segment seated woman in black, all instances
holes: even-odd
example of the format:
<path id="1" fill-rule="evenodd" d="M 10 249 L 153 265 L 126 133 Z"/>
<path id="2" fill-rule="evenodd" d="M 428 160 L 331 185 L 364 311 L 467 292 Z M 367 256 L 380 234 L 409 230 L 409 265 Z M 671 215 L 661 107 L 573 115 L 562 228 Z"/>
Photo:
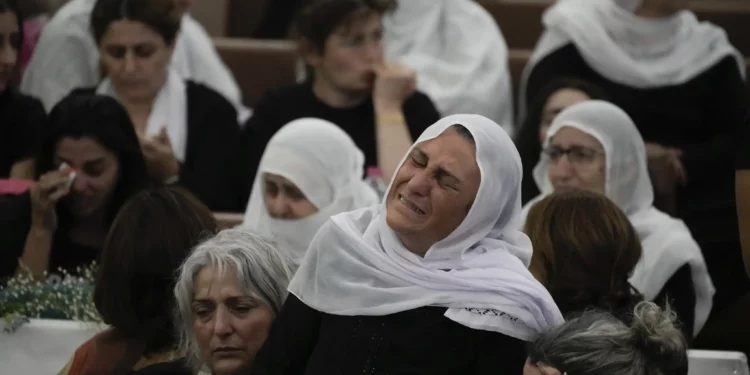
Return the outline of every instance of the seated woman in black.
<path id="1" fill-rule="evenodd" d="M 608 102 L 592 100 L 573 105 L 560 113 L 549 128 L 544 145 L 544 154 L 534 170 L 535 180 L 542 193 L 524 207 L 525 212 L 550 193 L 582 189 L 606 195 L 625 214 L 638 235 L 643 250 L 641 258 L 629 279 L 631 284 L 649 301 L 653 301 L 665 292 L 684 323 L 687 338 L 693 337 L 702 329 L 712 309 L 714 288 L 700 249 L 683 222 L 660 211 L 653 206 L 654 195 L 646 164 L 645 145 L 632 121 L 624 111 Z M 565 221 L 582 233 L 590 230 L 588 225 L 577 221 L 568 209 L 561 212 Z M 526 223 L 527 227 L 534 227 L 535 223 Z M 551 225 L 564 226 L 563 222 Z"/>
<path id="2" fill-rule="evenodd" d="M 112 98 L 94 95 L 73 93 L 57 104 L 51 113 L 35 163 L 38 180 L 28 193 L 16 196 L 5 196 L 0 206 L 0 241 L 3 245 L 0 254 L 0 279 L 10 276 L 18 270 L 26 270 L 39 277 L 46 271 L 56 272 L 61 269 L 71 272 L 96 260 L 113 219 L 126 200 L 149 181 L 143 156 L 129 117 L 122 107 Z M 75 171 L 75 177 L 71 182 L 69 173 L 59 169 L 65 163 Z"/>
<path id="3" fill-rule="evenodd" d="M 42 103 L 31 97 L 21 94 L 11 83 L 18 73 L 19 60 L 23 37 L 23 19 L 16 5 L 16 0 L 0 0 L 0 178 L 33 179 L 33 166 L 32 159 L 38 140 L 38 135 L 47 119 Z"/>
<path id="4" fill-rule="evenodd" d="M 522 159 L 524 175 L 522 185 L 522 203 L 524 204 L 535 197 L 540 193 L 533 178 L 532 172 L 539 160 L 546 133 L 552 121 L 561 111 L 570 106 L 586 100 L 597 99 L 604 99 L 604 93 L 597 87 L 587 82 L 574 78 L 560 78 L 548 83 L 535 98 L 514 140 Z"/>
<path id="5" fill-rule="evenodd" d="M 524 111 L 543 86 L 555 78 L 572 77 L 583 79 L 603 89 L 609 100 L 623 109 L 634 121 L 647 145 L 648 162 L 659 208 L 683 220 L 702 249 L 717 290 L 714 312 L 718 312 L 750 289 L 750 284 L 742 265 L 734 197 L 734 156 L 737 143 L 736 131 L 744 121 L 748 106 L 744 58 L 729 42 L 724 31 L 714 25 L 698 21 L 693 13 L 684 9 L 688 2 L 681 0 L 573 0 L 558 2 L 543 15 L 545 32 L 539 41 L 529 64 L 525 69 L 520 108 Z"/>
<path id="6" fill-rule="evenodd" d="M 243 187 L 240 174 L 245 172 L 245 164 L 240 156 L 240 131 L 234 106 L 220 94 L 203 85 L 184 80 L 169 67 L 177 36 L 180 31 L 180 15 L 172 0 L 98 0 L 91 15 L 92 32 L 100 50 L 101 65 L 107 76 L 95 91 L 100 94 L 114 97 L 123 105 L 129 114 L 141 143 L 151 177 L 160 182 L 179 183 L 191 191 L 213 211 L 243 212 L 248 194 Z"/>
<path id="7" fill-rule="evenodd" d="M 631 286 L 628 280 L 641 257 L 642 251 L 640 240 L 625 214 L 613 203 L 603 195 L 583 190 L 574 190 L 551 194 L 532 206 L 527 215 L 524 230 L 531 240 L 534 252 L 529 269 L 535 277 L 548 289 L 564 316 L 568 318 L 589 309 L 598 309 L 610 312 L 619 318 L 625 320 L 637 303 L 643 300 L 643 296 Z"/>
<path id="8" fill-rule="evenodd" d="M 307 82 L 271 91 L 261 99 L 246 127 L 246 141 L 249 145 L 251 167 L 246 177 L 252 180 L 268 141 L 284 125 L 294 120 L 309 117 L 326 120 L 340 126 L 365 154 L 365 167 L 379 167 L 385 180 L 389 181 L 393 175 L 401 157 L 420 134 L 440 117 L 435 105 L 426 95 L 416 91 L 416 74 L 411 70 L 384 60 L 382 15 L 394 7 L 396 1 L 336 0 L 315 1 L 302 10 L 297 21 L 297 29 L 302 56 L 311 74 Z M 246 181 L 250 187 L 254 182 Z"/>
<path id="9" fill-rule="evenodd" d="M 549 293 L 533 277 L 527 268 L 532 254 L 531 241 L 517 228 L 520 212 L 521 161 L 511 139 L 497 123 L 477 115 L 448 116 L 427 129 L 408 152 L 395 177 L 383 204 L 334 216 L 319 230 L 289 287 L 290 293 L 250 371 L 252 375 L 385 374 L 395 375 L 520 374 L 525 361 L 524 343 L 543 330 L 562 322 L 562 316 Z"/>

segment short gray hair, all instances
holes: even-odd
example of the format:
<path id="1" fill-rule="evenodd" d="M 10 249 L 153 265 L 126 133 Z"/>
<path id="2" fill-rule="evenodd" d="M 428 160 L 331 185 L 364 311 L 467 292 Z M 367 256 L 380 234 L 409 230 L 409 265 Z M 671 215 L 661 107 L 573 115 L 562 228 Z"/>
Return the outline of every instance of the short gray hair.
<path id="1" fill-rule="evenodd" d="M 578 375 L 687 375 L 688 366 L 686 341 L 675 322 L 676 316 L 667 305 L 664 310 L 652 302 L 642 302 L 635 306 L 632 320 L 629 325 L 606 312 L 586 311 L 582 315 L 544 333 L 543 333 L 528 345 L 529 360 L 533 363 L 541 363 L 555 368 L 561 372 Z"/>
<path id="2" fill-rule="evenodd" d="M 200 271 L 206 267 L 214 267 L 221 276 L 227 271 L 234 272 L 243 291 L 268 306 L 274 314 L 278 314 L 288 294 L 287 287 L 293 274 L 290 260 L 279 251 L 273 243 L 250 231 L 246 228 L 236 228 L 225 230 L 195 247 L 180 269 L 174 291 L 176 302 L 178 329 L 180 336 L 181 349 L 186 353 L 188 364 L 198 372 L 207 365 L 201 354 L 201 349 L 194 331 L 192 322 L 193 318 L 192 302 L 194 295 L 194 279 Z"/>

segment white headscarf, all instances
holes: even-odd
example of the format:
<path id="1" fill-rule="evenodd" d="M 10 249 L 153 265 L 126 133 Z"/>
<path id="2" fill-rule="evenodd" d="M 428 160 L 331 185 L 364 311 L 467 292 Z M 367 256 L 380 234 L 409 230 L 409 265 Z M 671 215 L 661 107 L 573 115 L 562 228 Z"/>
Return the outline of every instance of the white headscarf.
<path id="1" fill-rule="evenodd" d="M 280 244 L 280 249 L 289 250 L 291 258 L 298 264 L 302 259 L 317 230 L 333 215 L 376 204 L 378 200 L 375 191 L 362 180 L 364 164 L 364 156 L 349 136 L 336 125 L 327 121 L 313 118 L 304 118 L 290 122 L 279 130 L 269 141 L 260 163 L 247 208 L 243 225 L 256 230 L 272 234 Z M 315 214 L 299 220 L 286 220 L 270 218 L 264 202 L 264 172 L 279 175 L 293 182 L 305 196 L 318 210 Z"/>
<path id="2" fill-rule="evenodd" d="M 743 56 L 729 42 L 724 30 L 708 22 L 699 22 L 692 12 L 685 9 L 665 18 L 653 19 L 639 17 L 633 14 L 640 5 L 641 0 L 559 0 L 542 15 L 545 30 L 537 44 L 530 60 L 524 70 L 521 91 L 521 108 L 524 108 L 525 84 L 536 63 L 565 45 L 573 43 L 589 66 L 595 71 L 611 81 L 632 87 L 645 89 L 663 86 L 683 84 L 712 67 L 727 56 L 734 56 L 744 78 L 745 69 Z"/>
<path id="3" fill-rule="evenodd" d="M 335 216 L 322 227 L 311 244 L 308 253 L 289 288 L 300 300 L 315 309 L 329 314 L 381 316 L 427 306 L 447 307 L 446 317 L 471 328 L 497 332 L 526 341 L 547 327 L 563 322 L 561 314 L 548 292 L 527 270 L 532 253 L 531 242 L 525 234 L 517 230 L 520 218 L 520 197 L 522 169 L 519 155 L 511 139 L 501 127 L 487 118 L 477 115 L 456 115 L 444 118 L 426 130 L 414 145 L 435 138 L 455 124 L 462 124 L 472 133 L 476 144 L 476 159 L 482 176 L 476 198 L 465 219 L 453 233 L 434 244 L 422 258 L 409 251 L 386 222 L 386 210 L 383 204 Z"/>
<path id="4" fill-rule="evenodd" d="M 653 207 L 654 194 L 647 167 L 645 144 L 635 125 L 628 115 L 618 107 L 605 101 L 591 100 L 574 105 L 561 112 L 552 123 L 547 135 L 545 146 L 549 145 L 551 139 L 562 127 L 572 127 L 596 138 L 603 147 L 606 157 L 605 193 L 627 216 L 641 239 L 643 254 L 630 279 L 630 283 L 643 294 L 647 300 L 653 300 L 676 271 L 686 264 L 690 265 L 696 298 L 694 335 L 698 333 L 705 323 L 712 307 L 712 299 L 715 291 L 699 246 L 692 237 L 689 230 L 682 221 L 671 217 Z M 554 191 L 548 177 L 549 159 L 544 153 L 534 170 L 534 178 L 542 193 L 524 207 L 523 216 L 524 220 L 531 206 Z"/>
<path id="5" fill-rule="evenodd" d="M 172 69 L 168 69 L 166 81 L 155 98 L 147 123 L 146 136 L 156 136 L 162 128 L 166 128 L 176 159 L 181 162 L 185 161 L 187 149 L 188 126 L 187 111 L 187 90 L 183 79 Z M 105 78 L 96 90 L 97 94 L 113 97 L 119 101 L 120 99 L 110 78 Z"/>
<path id="6" fill-rule="evenodd" d="M 409 0 L 400 2 L 395 12 L 384 19 L 386 56 L 390 59 L 398 60 L 417 71 L 419 89 L 428 94 L 443 114 L 473 113 L 485 116 L 502 125 L 505 130 L 512 134 L 513 126 L 513 108 L 511 82 L 509 74 L 507 45 L 497 24 L 488 12 L 473 0 Z"/>

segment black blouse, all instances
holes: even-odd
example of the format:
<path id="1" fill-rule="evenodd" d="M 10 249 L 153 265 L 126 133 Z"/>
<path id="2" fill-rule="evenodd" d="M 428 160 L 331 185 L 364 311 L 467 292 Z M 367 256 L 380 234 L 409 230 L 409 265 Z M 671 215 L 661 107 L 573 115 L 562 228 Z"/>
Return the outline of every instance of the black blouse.
<path id="1" fill-rule="evenodd" d="M 359 105 L 351 108 L 334 108 L 320 101 L 314 94 L 310 83 L 303 83 L 275 90 L 268 93 L 260 100 L 245 128 L 245 136 L 249 154 L 250 166 L 247 184 L 252 185 L 261 158 L 267 144 L 275 133 L 282 127 L 293 120 L 309 117 L 327 120 L 337 125 L 348 134 L 365 155 L 365 166 L 377 166 L 377 145 L 375 115 L 372 99 L 366 100 Z M 415 141 L 426 128 L 432 125 L 440 119 L 440 114 L 429 97 L 418 91 L 403 104 L 403 113 L 411 136 Z"/>
<path id="2" fill-rule="evenodd" d="M 0 195 L 0 244 L 0 283 L 5 279 L 13 275 L 18 265 L 18 259 L 22 256 L 27 236 L 31 227 L 31 201 L 29 192 L 19 195 Z M 70 274 L 76 274 L 77 268 L 87 266 L 97 259 L 101 249 L 74 243 L 61 226 L 56 232 L 53 238 L 50 253 L 48 271 L 52 273 L 58 273 L 61 268 Z"/>
<path id="3" fill-rule="evenodd" d="M 290 294 L 272 329 L 268 339 L 254 361 L 250 375 L 338 375 L 361 374 L 416 375 L 521 374 L 526 359 L 525 342 L 497 333 L 471 329 L 444 317 L 446 309 L 438 307 L 425 307 L 384 316 L 339 316 L 322 313 L 307 306 L 294 295 Z"/>
<path id="4" fill-rule="evenodd" d="M 9 88 L 0 94 L 0 178 L 8 178 L 13 164 L 27 158 L 33 157 L 41 137 L 40 132 L 46 123 L 46 114 L 40 101 L 20 93 L 15 88 Z"/>
<path id="5" fill-rule="evenodd" d="M 187 100 L 187 137 L 186 156 L 180 170 L 180 184 L 197 196 L 210 209 L 216 212 L 244 212 L 249 191 L 245 191 L 243 184 L 245 179 L 246 163 L 243 157 L 240 126 L 237 121 L 237 113 L 235 107 L 219 93 L 204 85 L 186 80 Z M 95 92 L 95 87 L 81 91 Z"/>
<path id="6" fill-rule="evenodd" d="M 609 100 L 623 109 L 631 116 L 644 140 L 683 150 L 683 160 L 688 180 L 687 185 L 677 190 L 677 216 L 684 220 L 702 251 L 716 288 L 715 311 L 720 309 L 750 289 L 741 258 L 735 205 L 734 176 L 738 128 L 744 124 L 748 108 L 747 89 L 735 58 L 729 55 L 709 69 L 683 84 L 645 89 L 641 89 L 614 82 L 594 71 L 585 61 L 575 45 L 568 44 L 540 60 L 530 73 L 525 98 L 527 103 L 534 98 L 547 82 L 556 78 L 571 77 L 588 81 L 604 90 Z"/>

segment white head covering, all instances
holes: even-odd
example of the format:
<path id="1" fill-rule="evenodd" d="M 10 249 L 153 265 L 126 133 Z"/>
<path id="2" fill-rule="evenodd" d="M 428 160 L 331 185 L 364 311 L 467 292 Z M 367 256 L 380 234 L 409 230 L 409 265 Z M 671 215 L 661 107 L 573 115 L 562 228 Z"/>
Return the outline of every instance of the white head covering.
<path id="1" fill-rule="evenodd" d="M 153 106 L 147 122 L 146 136 L 156 136 L 162 128 L 166 128 L 176 159 L 181 162 L 185 161 L 187 146 L 188 121 L 187 116 L 187 89 L 183 80 L 173 69 L 168 69 L 166 81 L 154 100 Z M 120 99 L 110 78 L 105 78 L 97 88 L 96 94 L 113 97 L 119 101 Z"/>
<path id="2" fill-rule="evenodd" d="M 364 156 L 349 136 L 336 125 L 327 121 L 313 118 L 303 118 L 291 122 L 283 127 L 271 138 L 261 159 L 246 212 L 243 225 L 256 230 L 273 234 L 284 250 L 288 249 L 293 260 L 299 264 L 318 229 L 333 215 L 376 204 L 378 200 L 376 192 L 362 180 L 364 164 Z M 279 175 L 293 182 L 305 196 L 319 210 L 315 214 L 299 220 L 286 220 L 270 218 L 264 200 L 264 172 Z"/>
<path id="3" fill-rule="evenodd" d="M 525 83 L 537 62 L 563 46 L 573 43 L 589 66 L 595 71 L 610 80 L 627 86 L 646 89 L 663 86 L 683 84 L 710 68 L 727 56 L 735 56 L 741 75 L 745 74 L 744 60 L 740 52 L 731 45 L 724 30 L 708 22 L 699 22 L 693 13 L 687 10 L 682 10 L 671 16 L 660 19 L 641 18 L 632 13 L 640 6 L 641 0 L 559 0 L 542 15 L 545 31 L 538 42 L 530 60 L 524 70 L 521 98 L 525 95 Z M 520 108 L 524 108 L 523 98 Z"/>
<path id="4" fill-rule="evenodd" d="M 643 254 L 630 279 L 630 283 L 643 294 L 647 300 L 653 300 L 676 271 L 686 264 L 690 265 L 696 298 L 694 334 L 698 333 L 705 323 L 711 310 L 713 295 L 715 291 L 700 249 L 683 222 L 671 217 L 653 207 L 654 194 L 647 167 L 645 144 L 635 125 L 628 115 L 618 107 L 605 101 L 591 100 L 574 105 L 561 112 L 551 124 L 545 143 L 545 148 L 553 137 L 562 127 L 572 127 L 596 138 L 603 147 L 606 157 L 605 193 L 627 216 L 641 239 Z M 531 206 L 554 190 L 548 176 L 550 160 L 543 154 L 534 171 L 535 180 L 542 193 L 524 207 L 524 220 Z"/>
<path id="5" fill-rule="evenodd" d="M 417 71 L 419 89 L 428 94 L 442 114 L 473 113 L 483 115 L 502 125 L 510 134 L 513 129 L 513 108 L 511 82 L 509 74 L 507 45 L 497 24 L 488 12 L 473 0 L 409 0 L 400 2 L 395 12 L 385 17 L 384 21 L 386 54 L 389 59 L 398 60 Z"/>
<path id="6" fill-rule="evenodd" d="M 476 159 L 482 177 L 475 201 L 465 219 L 453 233 L 434 244 L 422 258 L 409 251 L 386 222 L 386 210 L 384 204 L 335 216 L 322 227 L 311 244 L 308 253 L 290 286 L 290 291 L 312 308 L 331 314 L 381 316 L 426 306 L 447 307 L 446 317 L 471 328 L 499 332 L 525 341 L 545 328 L 562 322 L 561 313 L 545 288 L 533 278 L 527 269 L 532 253 L 531 243 L 527 236 L 518 230 L 520 215 L 520 192 L 522 173 L 520 157 L 510 138 L 502 128 L 487 118 L 476 115 L 456 115 L 442 119 L 424 132 L 414 145 L 437 137 L 452 125 L 461 124 L 471 132 L 476 142 Z"/>

